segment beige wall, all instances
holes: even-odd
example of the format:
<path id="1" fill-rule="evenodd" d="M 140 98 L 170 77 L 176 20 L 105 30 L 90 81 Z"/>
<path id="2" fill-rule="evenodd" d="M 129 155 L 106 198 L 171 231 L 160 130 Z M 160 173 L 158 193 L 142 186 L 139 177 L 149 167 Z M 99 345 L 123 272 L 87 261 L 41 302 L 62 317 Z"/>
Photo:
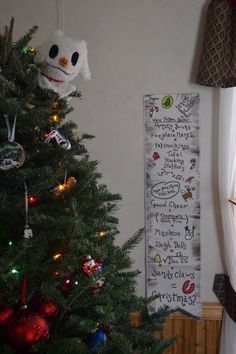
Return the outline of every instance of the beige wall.
<path id="1" fill-rule="evenodd" d="M 144 94 L 199 92 L 201 96 L 201 131 L 200 138 L 201 160 L 200 164 L 201 180 L 201 227 L 202 249 L 202 293 L 204 302 L 217 300 L 212 291 L 214 274 L 222 271 L 218 241 L 220 225 L 217 225 L 219 206 L 217 192 L 217 123 L 218 93 L 210 88 L 204 88 L 192 83 L 197 69 L 199 47 L 202 39 L 207 0 L 64 0 L 64 10 L 64 14 L 60 13 L 60 21 L 64 17 L 64 29 L 67 35 L 86 40 L 88 44 L 90 65 L 93 78 L 91 82 L 85 84 L 79 77 L 76 81 L 77 86 L 83 90 L 84 99 L 82 103 L 74 100 L 75 110 L 71 117 L 76 121 L 81 129 L 95 135 L 96 139 L 88 145 L 91 156 L 100 161 L 100 170 L 104 175 L 103 180 L 113 192 L 120 192 L 123 197 L 118 213 L 121 233 L 118 242 L 120 243 L 144 224 L 144 168 L 143 109 L 142 100 Z M 34 39 L 36 44 L 47 38 L 52 30 L 57 27 L 57 0 L 0 0 L 0 17 L 1 25 L 8 23 L 12 14 L 16 17 L 15 38 L 22 34 L 32 25 L 39 24 L 39 35 Z M 139 278 L 138 293 L 145 294 L 145 255 L 144 242 L 131 254 L 135 261 L 135 267 L 143 270 L 143 275 Z M 59 0 L 59 6 L 63 2 Z"/>

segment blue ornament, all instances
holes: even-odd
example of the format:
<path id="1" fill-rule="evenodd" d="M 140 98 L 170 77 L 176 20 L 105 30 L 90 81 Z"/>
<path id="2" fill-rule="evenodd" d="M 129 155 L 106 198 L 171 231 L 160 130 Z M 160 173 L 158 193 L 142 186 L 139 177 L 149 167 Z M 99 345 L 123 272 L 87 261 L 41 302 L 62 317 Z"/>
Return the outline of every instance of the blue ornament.
<path id="1" fill-rule="evenodd" d="M 87 339 L 87 343 L 90 348 L 91 351 L 93 352 L 97 352 L 99 348 L 100 345 L 105 343 L 106 341 L 106 336 L 105 332 L 101 329 L 100 329 L 95 332 L 88 335 Z"/>

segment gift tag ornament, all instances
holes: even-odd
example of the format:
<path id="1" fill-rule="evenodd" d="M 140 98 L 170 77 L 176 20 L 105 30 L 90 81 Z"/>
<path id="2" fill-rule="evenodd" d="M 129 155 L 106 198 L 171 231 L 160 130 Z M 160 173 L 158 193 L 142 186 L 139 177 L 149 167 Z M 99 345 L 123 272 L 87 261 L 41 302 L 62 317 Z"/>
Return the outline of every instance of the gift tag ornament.
<path id="1" fill-rule="evenodd" d="M 5 118 L 8 131 L 8 141 L 1 144 L 0 145 L 0 169 L 3 170 L 8 170 L 12 168 L 18 168 L 23 165 L 23 164 L 25 160 L 25 154 L 24 150 L 21 145 L 14 141 L 15 135 L 16 116 L 14 119 L 13 127 L 11 129 L 9 119 L 7 115 L 5 115 Z"/>

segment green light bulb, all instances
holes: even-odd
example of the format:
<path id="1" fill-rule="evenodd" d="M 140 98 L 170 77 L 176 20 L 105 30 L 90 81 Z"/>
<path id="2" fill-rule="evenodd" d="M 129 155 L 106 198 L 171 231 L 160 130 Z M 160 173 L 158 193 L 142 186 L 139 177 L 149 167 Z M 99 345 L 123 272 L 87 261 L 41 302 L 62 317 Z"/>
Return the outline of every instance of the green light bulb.
<path id="1" fill-rule="evenodd" d="M 12 274 L 18 274 L 19 272 L 16 268 L 12 268 L 10 272 Z"/>
<path id="2" fill-rule="evenodd" d="M 26 45 L 22 50 L 22 51 L 25 55 L 28 51 L 29 49 Z"/>

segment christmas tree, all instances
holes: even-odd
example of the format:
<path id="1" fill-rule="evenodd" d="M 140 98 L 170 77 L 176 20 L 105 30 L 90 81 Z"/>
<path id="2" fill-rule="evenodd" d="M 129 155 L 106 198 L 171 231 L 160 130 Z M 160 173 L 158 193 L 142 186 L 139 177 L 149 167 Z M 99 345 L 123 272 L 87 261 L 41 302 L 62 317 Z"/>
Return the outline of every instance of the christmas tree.
<path id="1" fill-rule="evenodd" d="M 143 236 L 143 230 L 139 230 L 120 247 L 115 245 L 115 238 L 118 233 L 118 220 L 114 215 L 120 196 L 109 192 L 106 185 L 99 183 L 101 176 L 97 171 L 97 161 L 91 161 L 85 146 L 86 139 L 93 138 L 87 134 L 78 134 L 76 123 L 66 120 L 67 114 L 73 111 L 68 98 L 62 97 L 57 92 L 39 86 L 38 79 L 44 64 L 35 62 L 35 50 L 29 44 L 38 27 L 33 28 L 18 41 L 13 42 L 12 35 L 14 19 L 9 26 L 4 28 L 0 36 L 0 223 L 1 250 L 0 269 L 0 353 L 24 354 L 31 353 L 60 354 L 113 353 L 128 354 L 163 353 L 165 349 L 173 343 L 173 339 L 164 339 L 161 333 L 168 309 L 160 309 L 157 313 L 149 314 L 148 305 L 152 299 L 141 298 L 135 295 L 136 276 L 140 273 L 131 269 L 132 264 L 130 253 Z M 79 91 L 69 93 L 70 97 L 82 97 Z"/>

